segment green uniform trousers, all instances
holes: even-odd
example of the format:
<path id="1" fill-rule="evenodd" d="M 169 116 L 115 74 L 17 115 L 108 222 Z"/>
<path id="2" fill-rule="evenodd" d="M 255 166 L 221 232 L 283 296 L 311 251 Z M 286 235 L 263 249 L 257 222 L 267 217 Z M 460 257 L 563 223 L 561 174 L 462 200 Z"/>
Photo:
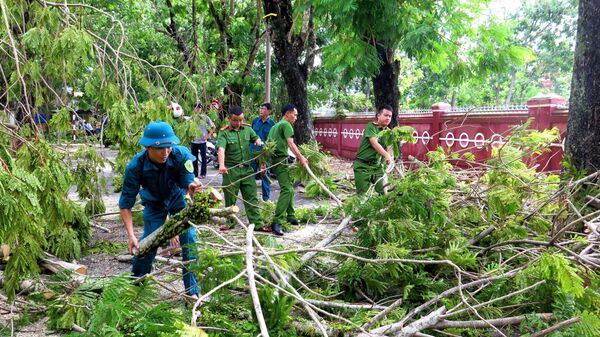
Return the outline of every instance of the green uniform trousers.
<path id="1" fill-rule="evenodd" d="M 243 167 L 228 168 L 228 173 L 223 176 L 225 207 L 235 205 L 238 193 L 240 190 L 244 203 L 245 210 L 249 223 L 253 223 L 258 228 L 263 226 L 263 224 L 258 207 L 257 188 L 254 176 L 254 172 L 252 168 L 247 165 Z"/>
<path id="2" fill-rule="evenodd" d="M 280 193 L 277 201 L 273 223 L 282 223 L 284 219 L 295 219 L 295 214 L 293 206 L 294 198 L 294 190 L 292 182 L 289 175 L 289 170 L 287 162 L 287 157 L 275 157 L 272 161 L 272 172 L 276 174 L 280 187 Z"/>
<path id="3" fill-rule="evenodd" d="M 384 194 L 383 181 L 382 176 L 383 178 L 384 170 L 382 164 L 369 164 L 365 162 L 358 160 L 354 160 L 354 168 L 355 184 L 356 190 L 358 195 L 366 193 L 373 184 L 375 184 L 375 191 L 380 194 Z"/>

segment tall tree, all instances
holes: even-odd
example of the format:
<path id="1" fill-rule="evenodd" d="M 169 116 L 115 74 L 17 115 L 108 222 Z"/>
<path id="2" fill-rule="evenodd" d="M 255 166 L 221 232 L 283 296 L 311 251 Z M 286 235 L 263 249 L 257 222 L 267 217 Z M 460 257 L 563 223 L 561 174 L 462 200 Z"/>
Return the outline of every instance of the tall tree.
<path id="1" fill-rule="evenodd" d="M 296 141 L 300 144 L 305 143 L 313 139 L 313 127 L 309 113 L 307 93 L 307 83 L 309 71 L 313 65 L 315 52 L 314 17 L 314 7 L 307 5 L 303 11 L 295 13 L 291 0 L 264 0 L 265 15 L 268 16 L 270 33 L 279 68 L 286 86 L 289 100 L 298 108 L 298 119 L 294 126 Z"/>
<path id="2" fill-rule="evenodd" d="M 464 3 L 457 1 L 441 1 L 393 0 L 385 1 L 353 0 L 341 2 L 326 0 L 315 0 L 319 10 L 325 12 L 330 19 L 332 27 L 337 31 L 334 43 L 324 48 L 324 58 L 330 58 L 326 63 L 345 70 L 355 76 L 368 76 L 372 78 L 375 105 L 390 104 L 393 108 L 392 126 L 396 124 L 400 96 L 398 84 L 400 69 L 399 57 L 405 56 L 430 64 L 438 71 L 456 63 L 462 72 L 466 68 L 462 59 L 458 57 L 460 53 L 460 45 L 456 42 L 471 32 L 471 23 L 479 9 L 480 1 L 475 0 Z"/>
<path id="3" fill-rule="evenodd" d="M 566 143 L 566 151 L 571 157 L 575 166 L 580 169 L 586 169 L 592 173 L 600 169 L 600 152 L 598 148 L 600 141 L 600 83 L 598 79 L 600 75 L 600 31 L 600 3 L 596 0 L 580 0 L 579 4 L 574 67 L 571 88 L 568 128 Z"/>

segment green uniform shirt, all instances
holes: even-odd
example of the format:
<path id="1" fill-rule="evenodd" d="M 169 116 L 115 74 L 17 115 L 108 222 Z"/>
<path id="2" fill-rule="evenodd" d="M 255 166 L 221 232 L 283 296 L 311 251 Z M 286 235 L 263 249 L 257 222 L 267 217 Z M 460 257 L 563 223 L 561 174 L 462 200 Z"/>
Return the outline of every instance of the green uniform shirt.
<path id="1" fill-rule="evenodd" d="M 248 143 L 253 143 L 259 138 L 252 128 L 244 125 L 241 125 L 238 131 L 234 130 L 230 127 L 220 132 L 217 143 L 217 148 L 225 148 L 225 165 L 229 167 L 237 165 L 241 163 L 245 165 L 249 165 L 250 156 Z"/>
<path id="2" fill-rule="evenodd" d="M 288 157 L 288 148 L 287 139 L 294 136 L 294 130 L 292 126 L 289 122 L 283 119 L 273 126 L 269 132 L 268 139 L 275 141 L 276 146 L 273 157 Z"/>
<path id="3" fill-rule="evenodd" d="M 377 139 L 378 134 L 382 129 L 378 128 L 373 122 L 369 122 L 365 127 L 362 139 L 358 150 L 356 155 L 356 159 L 360 160 L 366 163 L 380 165 L 382 157 L 375 149 L 370 142 L 368 138 L 376 137 Z M 380 139 L 378 139 L 378 143 L 385 149 L 387 145 Z"/>

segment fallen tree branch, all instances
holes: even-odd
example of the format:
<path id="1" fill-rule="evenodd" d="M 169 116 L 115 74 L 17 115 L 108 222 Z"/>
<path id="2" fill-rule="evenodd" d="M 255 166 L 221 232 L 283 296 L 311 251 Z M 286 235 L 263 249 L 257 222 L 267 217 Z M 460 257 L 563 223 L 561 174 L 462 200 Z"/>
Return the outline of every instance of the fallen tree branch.
<path id="1" fill-rule="evenodd" d="M 341 222 L 337 228 L 327 237 L 323 239 L 314 246 L 315 249 L 323 248 L 331 243 L 335 240 L 350 226 L 351 216 L 346 216 Z M 300 259 L 301 263 L 303 264 L 312 259 L 319 251 L 313 251 L 304 254 Z"/>
<path id="2" fill-rule="evenodd" d="M 388 307 L 374 304 L 362 304 L 346 303 L 330 301 L 322 301 L 310 299 L 305 300 L 309 303 L 319 307 L 329 307 L 342 309 L 359 310 L 384 310 Z"/>
<path id="3" fill-rule="evenodd" d="M 370 320 L 364 324 L 363 323 L 363 328 L 367 329 L 369 328 L 384 318 L 392 311 L 403 303 L 403 298 L 400 298 L 397 300 L 389 306 L 384 310 L 379 313 Z"/>
<path id="4" fill-rule="evenodd" d="M 45 268 L 55 273 L 66 269 L 71 271 L 80 275 L 86 275 L 88 270 L 87 266 L 83 265 L 66 262 L 59 259 L 51 254 L 45 253 L 46 257 L 45 259 L 42 259 L 41 265 Z"/>
<path id="5" fill-rule="evenodd" d="M 398 332 L 397 337 L 408 337 L 412 336 L 416 333 L 428 328 L 438 323 L 442 315 L 446 312 L 446 308 L 443 306 L 428 314 L 410 324 L 405 327 L 400 323 L 396 323 L 372 330 L 370 333 L 379 334 L 390 334 Z M 359 337 L 367 336 L 369 335 L 359 335 Z"/>
<path id="6" fill-rule="evenodd" d="M 269 334 L 263 314 L 256 286 L 255 276 L 253 264 L 253 250 L 252 246 L 253 240 L 253 236 L 254 224 L 249 224 L 246 235 L 246 272 L 250 289 L 250 292 L 254 307 L 255 314 L 257 318 L 259 325 L 262 337 L 269 337 Z"/>
<path id="7" fill-rule="evenodd" d="M 342 205 L 342 201 L 329 190 L 326 185 L 324 185 L 320 179 L 313 173 L 308 164 L 303 166 L 305 168 L 307 172 L 311 177 L 321 188 L 324 191 L 340 206 Z"/>
<path id="8" fill-rule="evenodd" d="M 468 328 L 473 329 L 488 328 L 490 324 L 499 327 L 510 325 L 514 325 L 519 324 L 524 321 L 528 319 L 528 316 L 524 315 L 520 316 L 516 316 L 485 320 L 459 321 L 455 321 L 443 320 L 439 322 L 432 326 L 432 328 L 440 329 L 457 328 Z M 552 320 L 556 317 L 551 313 L 538 313 L 534 315 L 540 319 L 547 320 Z"/>
<path id="9" fill-rule="evenodd" d="M 191 226 L 193 222 L 197 222 L 202 223 L 214 216 L 222 217 L 237 213 L 240 209 L 235 205 L 220 209 L 209 208 L 208 211 L 209 217 L 205 219 L 196 219 L 192 217 L 196 213 L 195 207 L 204 207 L 201 205 L 191 205 L 179 213 L 172 219 L 170 219 L 164 224 L 139 242 L 139 249 L 133 248 L 134 255 L 138 256 L 142 256 L 146 254 L 151 250 L 158 247 L 163 243 L 180 234 Z"/>
<path id="10" fill-rule="evenodd" d="M 492 300 L 481 303 L 474 305 L 470 308 L 465 308 L 460 310 L 454 311 L 451 310 L 447 313 L 442 316 L 442 318 L 446 318 L 460 314 L 468 311 L 474 309 L 491 304 L 522 293 L 527 291 L 540 285 L 545 283 L 547 281 L 543 280 L 536 283 L 525 288 L 519 290 L 497 298 L 492 299 Z"/>
<path id="11" fill-rule="evenodd" d="M 572 318 L 558 323 L 548 328 L 542 330 L 530 335 L 529 337 L 540 337 L 545 336 L 557 330 L 564 328 L 581 321 L 581 316 L 577 316 Z"/>
<path id="12" fill-rule="evenodd" d="M 272 265 L 275 272 L 280 281 L 294 293 L 294 297 L 302 298 L 298 293 L 295 288 L 291 287 L 288 281 L 279 267 L 272 259 L 256 238 L 257 237 L 252 236 L 254 243 L 264 256 L 267 262 Z M 310 304 L 303 300 L 303 305 L 305 309 L 311 318 L 316 324 L 323 335 L 327 337 L 327 332 L 324 326 L 320 323 L 320 317 L 316 313 L 310 306 Z M 246 227 L 242 221 L 236 216 L 232 214 L 231 218 L 233 219 L 244 228 Z M 259 274 L 257 277 L 262 278 Z"/>
<path id="13" fill-rule="evenodd" d="M 596 209 L 600 210 L 600 199 L 590 195 L 586 195 L 585 199 L 588 205 L 589 205 Z"/>
<path id="14" fill-rule="evenodd" d="M 449 289 L 441 293 L 430 300 L 415 308 L 405 315 L 403 319 L 399 323 L 404 325 L 407 321 L 413 317 L 418 313 L 438 302 L 442 299 L 445 298 L 465 289 L 476 286 L 493 281 L 501 279 L 514 277 L 517 273 L 526 266 L 521 267 L 516 269 L 499 275 L 486 278 L 459 285 Z"/>
<path id="15" fill-rule="evenodd" d="M 239 274 L 227 281 L 222 283 L 215 287 L 205 294 L 199 297 L 195 302 L 192 309 L 192 316 L 191 325 L 196 327 L 197 322 L 197 318 L 200 317 L 200 313 L 197 313 L 197 310 L 200 304 L 207 300 L 212 294 L 230 284 L 236 281 L 246 274 L 246 269 L 239 273 Z"/>

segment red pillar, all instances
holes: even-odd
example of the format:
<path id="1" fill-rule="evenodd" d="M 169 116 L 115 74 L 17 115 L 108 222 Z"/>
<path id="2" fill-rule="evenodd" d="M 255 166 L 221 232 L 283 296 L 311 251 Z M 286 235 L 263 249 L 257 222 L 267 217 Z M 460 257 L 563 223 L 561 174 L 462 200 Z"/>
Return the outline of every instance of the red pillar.
<path id="1" fill-rule="evenodd" d="M 540 94 L 530 98 L 527 102 L 528 112 L 528 116 L 534 118 L 531 128 L 541 131 L 552 128 L 552 116 L 559 106 L 564 105 L 566 101 L 564 98 L 555 94 Z M 551 158 L 555 157 L 560 149 L 556 148 L 551 148 L 551 152 L 540 155 L 536 158 L 532 158 L 536 165 L 538 171 L 559 170 L 560 166 L 558 162 L 554 164 L 550 162 Z"/>
<path id="2" fill-rule="evenodd" d="M 565 105 L 566 99 L 555 94 L 540 94 L 531 98 L 527 101 L 528 111 L 528 116 L 535 118 L 531 128 L 541 131 L 552 128 L 552 115 L 559 105 Z"/>
<path id="3" fill-rule="evenodd" d="M 435 150 L 439 146 L 440 142 L 440 133 L 442 125 L 442 121 L 441 120 L 445 113 L 451 110 L 451 105 L 443 102 L 439 102 L 432 105 L 431 109 L 432 111 L 432 119 L 431 126 L 429 132 L 432 138 L 427 147 L 430 150 Z"/>
<path id="4" fill-rule="evenodd" d="M 342 150 L 341 148 L 343 139 L 342 130 L 342 123 L 341 119 L 338 119 L 337 122 L 337 131 L 338 129 L 337 138 L 337 155 L 340 156 L 342 155 Z"/>

